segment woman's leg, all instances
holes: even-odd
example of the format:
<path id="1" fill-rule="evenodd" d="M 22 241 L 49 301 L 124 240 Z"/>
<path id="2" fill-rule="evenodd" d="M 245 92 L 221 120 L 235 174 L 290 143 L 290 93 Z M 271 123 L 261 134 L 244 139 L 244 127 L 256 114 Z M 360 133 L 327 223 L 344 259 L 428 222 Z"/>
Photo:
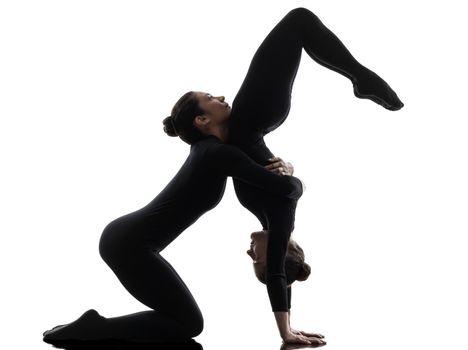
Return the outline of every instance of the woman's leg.
<path id="1" fill-rule="evenodd" d="M 234 143 L 241 141 L 244 133 L 248 130 L 262 131 L 266 134 L 280 125 L 285 119 L 289 111 L 291 91 L 300 61 L 303 48 L 312 59 L 320 64 L 341 74 L 350 79 L 354 85 L 356 96 L 369 98 L 389 109 L 397 110 L 403 106 L 401 102 L 391 88 L 379 77 L 357 61 L 338 38 L 309 10 L 302 8 L 298 8 L 288 13 L 275 27 L 269 34 L 258 49 L 253 58 L 245 79 L 233 103 L 233 131 Z"/>
<path id="2" fill-rule="evenodd" d="M 187 340 L 200 334 L 203 328 L 203 320 L 202 315 L 191 293 L 171 265 L 149 245 L 145 241 L 140 233 L 131 231 L 135 228 L 128 215 L 114 221 L 106 227 L 100 241 L 100 252 L 102 257 L 115 273 L 126 289 L 138 300 L 154 310 L 140 312 L 119 317 L 105 318 L 92 309 L 87 312 L 75 322 L 48 332 L 44 335 L 47 340 L 75 339 L 88 340 L 111 339 L 123 339 L 131 341 L 176 341 Z"/>

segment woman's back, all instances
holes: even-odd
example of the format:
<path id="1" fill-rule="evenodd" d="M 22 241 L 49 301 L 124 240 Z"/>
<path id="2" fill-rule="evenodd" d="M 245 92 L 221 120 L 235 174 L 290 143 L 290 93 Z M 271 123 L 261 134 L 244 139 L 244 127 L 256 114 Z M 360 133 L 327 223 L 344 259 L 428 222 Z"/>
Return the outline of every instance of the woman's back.
<path id="1" fill-rule="evenodd" d="M 155 250 L 161 251 L 181 233 L 202 215 L 216 206 L 223 196 L 227 177 L 214 172 L 209 165 L 209 149 L 220 142 L 214 137 L 208 137 L 191 146 L 190 153 L 186 160 L 172 180 L 167 185 L 150 203 L 138 210 L 120 217 L 108 224 L 104 231 L 103 236 L 112 235 L 112 240 L 117 246 L 119 241 L 128 243 L 128 235 L 132 235 L 132 241 L 148 241 Z"/>

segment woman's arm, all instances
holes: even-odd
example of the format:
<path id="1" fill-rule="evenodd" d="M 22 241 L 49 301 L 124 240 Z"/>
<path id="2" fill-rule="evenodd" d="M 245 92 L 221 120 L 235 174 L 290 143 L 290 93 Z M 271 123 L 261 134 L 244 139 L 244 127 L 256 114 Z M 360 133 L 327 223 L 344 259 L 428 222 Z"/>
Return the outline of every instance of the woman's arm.
<path id="1" fill-rule="evenodd" d="M 233 146 L 222 144 L 217 144 L 210 149 L 209 160 L 211 165 L 216 171 L 225 176 L 230 176 L 244 182 L 273 194 L 293 199 L 299 199 L 302 194 L 303 190 L 302 182 L 298 178 L 291 176 L 279 176 L 259 165 L 238 148 Z"/>

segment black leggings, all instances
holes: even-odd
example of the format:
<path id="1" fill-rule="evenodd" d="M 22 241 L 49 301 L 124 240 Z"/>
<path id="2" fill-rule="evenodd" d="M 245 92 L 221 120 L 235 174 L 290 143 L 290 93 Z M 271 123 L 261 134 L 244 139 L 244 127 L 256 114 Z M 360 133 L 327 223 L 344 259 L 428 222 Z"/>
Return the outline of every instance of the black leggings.
<path id="1" fill-rule="evenodd" d="M 257 162 L 266 164 L 266 159 L 273 155 L 266 148 L 263 142 L 263 136 L 283 123 L 289 113 L 291 98 L 291 92 L 303 49 L 318 63 L 343 75 L 355 82 L 362 72 L 368 71 L 350 53 L 342 43 L 330 30 L 326 28 L 316 15 L 304 8 L 298 8 L 289 12 L 276 26 L 269 34 L 259 47 L 253 58 L 245 79 L 233 102 L 230 129 L 230 142 L 248 150 Z M 259 148 L 257 153 L 253 147 Z"/>
<path id="2" fill-rule="evenodd" d="M 232 113 L 230 117 L 229 142 L 239 147 L 258 163 L 265 165 L 273 155 L 264 143 L 263 136 L 283 123 L 289 113 L 293 83 L 299 66 L 303 49 L 317 62 L 347 77 L 354 83 L 368 70 L 355 59 L 337 37 L 323 25 L 319 18 L 307 9 L 297 8 L 286 15 L 269 34 L 255 53 L 246 77 L 232 105 Z M 234 184 L 237 196 L 240 202 L 259 219 L 264 229 L 269 231 L 266 277 L 268 293 L 273 311 L 287 311 L 290 307 L 290 292 L 288 297 L 284 263 L 289 237 L 294 228 L 296 201 L 284 198 L 278 198 L 245 183 L 234 179 Z"/>
<path id="3" fill-rule="evenodd" d="M 281 125 L 288 115 L 291 101 L 291 92 L 299 64 L 301 59 L 302 49 L 314 60 L 321 65 L 343 75 L 353 83 L 355 96 L 362 98 L 367 98 L 391 110 L 396 110 L 404 106 L 395 93 L 384 80 L 357 61 L 343 44 L 320 20 L 315 14 L 304 8 L 296 8 L 288 13 L 275 27 L 268 35 L 255 53 L 246 76 L 233 102 L 229 134 L 230 142 L 249 152 L 250 156 L 259 163 L 266 164 L 266 159 L 272 156 L 263 142 L 263 136 Z"/>
<path id="4" fill-rule="evenodd" d="M 290 92 L 299 63 L 302 47 L 319 63 L 335 70 L 351 79 L 363 68 L 349 53 L 340 41 L 309 10 L 297 9 L 292 11 L 276 26 L 256 53 L 244 82 L 233 104 L 232 115 L 234 121 L 232 125 L 231 142 L 240 146 L 259 162 L 264 163 L 272 155 L 263 143 L 263 136 L 280 125 L 287 116 L 290 105 Z M 128 291 L 142 303 L 155 310 L 106 319 L 107 325 L 106 337 L 115 337 L 133 340 L 166 340 L 183 339 L 197 336 L 203 330 L 203 317 L 189 290 L 173 268 L 139 236 L 120 233 L 129 229 L 124 224 L 128 218 L 121 222 L 117 220 L 107 227 L 100 240 L 100 252 L 102 257 L 111 268 Z M 281 221 L 275 226 L 281 231 L 285 231 L 289 234 L 293 224 L 295 203 L 281 202 L 275 207 L 267 207 L 267 212 L 262 214 L 264 201 L 247 201 L 262 219 L 266 220 L 264 226 L 271 229 L 266 221 L 282 217 Z M 250 199 L 250 192 L 248 187 L 245 196 Z M 280 244 L 284 245 L 284 236 L 278 235 L 282 241 Z M 277 264 L 276 269 L 282 269 L 281 264 Z"/>
<path id="5" fill-rule="evenodd" d="M 151 204 L 144 208 L 119 218 L 107 225 L 101 237 L 99 247 L 100 255 L 113 271 L 127 290 L 138 300 L 155 311 L 145 311 L 113 318 L 107 318 L 104 338 L 117 338 L 136 341 L 169 341 L 189 339 L 201 333 L 203 328 L 203 318 L 200 310 L 188 288 L 172 266 L 158 253 L 159 249 L 155 249 L 155 243 L 145 237 L 165 229 L 156 223 L 148 222 L 152 216 L 145 211 L 151 210 Z M 100 336 L 90 335 L 93 339 Z"/>

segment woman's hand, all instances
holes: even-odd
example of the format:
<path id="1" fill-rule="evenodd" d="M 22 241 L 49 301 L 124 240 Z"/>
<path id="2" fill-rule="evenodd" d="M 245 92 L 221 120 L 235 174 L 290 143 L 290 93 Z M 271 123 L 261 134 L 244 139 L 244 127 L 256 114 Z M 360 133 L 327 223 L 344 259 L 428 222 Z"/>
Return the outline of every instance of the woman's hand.
<path id="1" fill-rule="evenodd" d="M 267 169 L 278 175 L 285 176 L 283 175 L 292 176 L 294 172 L 294 168 L 292 164 L 288 162 L 286 162 L 280 158 L 278 157 L 274 157 L 269 159 L 271 163 L 264 167 Z"/>
<path id="2" fill-rule="evenodd" d="M 273 313 L 274 314 L 280 335 L 283 340 L 284 344 L 302 344 L 316 346 L 321 346 L 326 345 L 326 342 L 321 334 L 309 333 L 304 332 L 295 330 L 290 327 L 290 312 L 278 311 Z"/>
<path id="3" fill-rule="evenodd" d="M 325 337 L 321 334 L 317 333 L 310 333 L 293 329 L 291 327 L 290 331 L 294 334 L 301 335 L 308 337 L 317 338 L 323 338 Z"/>
<path id="4" fill-rule="evenodd" d="M 314 333 L 309 333 L 292 330 L 291 331 L 287 333 L 282 335 L 282 340 L 283 338 L 284 343 L 295 344 L 303 344 L 317 346 L 321 346 L 326 345 L 326 341 L 320 337 L 316 337 Z"/>

